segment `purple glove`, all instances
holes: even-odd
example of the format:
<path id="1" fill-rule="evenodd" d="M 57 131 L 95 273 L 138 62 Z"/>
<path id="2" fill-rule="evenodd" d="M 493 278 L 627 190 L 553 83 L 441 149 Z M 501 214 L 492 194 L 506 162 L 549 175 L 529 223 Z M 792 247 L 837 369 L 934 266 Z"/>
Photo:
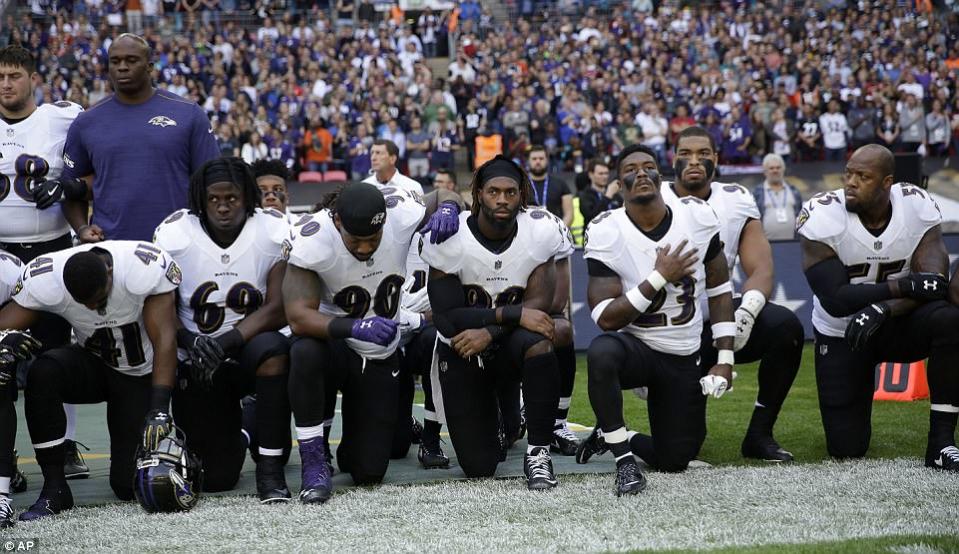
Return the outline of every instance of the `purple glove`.
<path id="1" fill-rule="evenodd" d="M 398 323 L 394 320 L 378 316 L 355 321 L 352 326 L 351 333 L 352 338 L 362 341 L 374 343 L 383 346 L 389 345 L 393 340 L 397 332 Z"/>
<path id="2" fill-rule="evenodd" d="M 455 202 L 447 201 L 440 204 L 425 226 L 421 231 L 422 234 L 430 233 L 430 242 L 433 244 L 441 243 L 457 233 L 459 226 L 459 217 L 460 208 Z"/>

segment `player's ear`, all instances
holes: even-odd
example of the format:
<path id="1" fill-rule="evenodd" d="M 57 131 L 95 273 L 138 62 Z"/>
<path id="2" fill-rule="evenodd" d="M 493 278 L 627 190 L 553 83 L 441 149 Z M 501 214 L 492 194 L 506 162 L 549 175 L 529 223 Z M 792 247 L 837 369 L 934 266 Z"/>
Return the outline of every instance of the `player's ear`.
<path id="1" fill-rule="evenodd" d="M 890 190 L 891 186 L 894 182 L 894 176 L 892 175 L 886 175 L 883 179 L 882 181 L 882 185 L 883 189 L 887 191 Z"/>

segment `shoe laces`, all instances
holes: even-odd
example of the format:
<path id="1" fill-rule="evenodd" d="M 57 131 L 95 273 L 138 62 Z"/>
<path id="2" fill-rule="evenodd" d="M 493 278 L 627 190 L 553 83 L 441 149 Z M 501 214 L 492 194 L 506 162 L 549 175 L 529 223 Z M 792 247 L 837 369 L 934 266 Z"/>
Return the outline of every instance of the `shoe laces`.
<path id="1" fill-rule="evenodd" d="M 626 484 L 638 481 L 637 470 L 636 465 L 627 463 L 622 465 L 617 468 L 617 484 Z"/>
<path id="2" fill-rule="evenodd" d="M 9 518 L 13 513 L 13 509 L 11 503 L 12 501 L 10 496 L 5 494 L 0 494 L 0 519 Z"/>
<path id="3" fill-rule="evenodd" d="M 64 442 L 68 444 L 68 447 L 68 453 L 74 456 L 82 465 L 83 461 L 84 461 L 79 449 L 77 446 L 83 447 L 84 450 L 88 451 L 91 449 L 84 444 L 78 441 L 74 440 L 69 440 Z M 70 444 L 73 448 L 69 448 Z"/>
<path id="4" fill-rule="evenodd" d="M 955 463 L 959 464 L 959 448 L 953 445 L 943 448 L 940 452 L 941 457 Z"/>
<path id="5" fill-rule="evenodd" d="M 555 427 L 553 431 L 554 436 L 560 437 L 569 441 L 577 441 L 578 437 L 572 432 L 566 424 Z"/>
<path id="6" fill-rule="evenodd" d="M 538 479 L 552 479 L 553 477 L 550 466 L 551 458 L 547 450 L 544 448 L 535 453 L 528 456 L 529 475 L 529 480 Z"/>

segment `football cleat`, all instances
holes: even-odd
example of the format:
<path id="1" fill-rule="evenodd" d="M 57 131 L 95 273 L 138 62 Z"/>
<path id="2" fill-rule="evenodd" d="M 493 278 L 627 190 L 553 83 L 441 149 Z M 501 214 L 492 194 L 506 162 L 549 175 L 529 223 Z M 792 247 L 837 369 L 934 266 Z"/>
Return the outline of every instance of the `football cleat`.
<path id="1" fill-rule="evenodd" d="M 265 456 L 261 455 L 257 463 L 255 476 L 257 492 L 261 503 L 266 504 L 290 501 L 291 493 L 285 481 L 285 470 L 282 456 Z"/>
<path id="2" fill-rule="evenodd" d="M 637 494 L 646 488 L 647 484 L 647 480 L 643 472 L 633 460 L 628 460 L 624 463 L 618 464 L 616 478 L 616 493 L 617 497 Z"/>
<path id="3" fill-rule="evenodd" d="M 300 501 L 305 504 L 317 504 L 324 503 L 332 497 L 332 484 L 329 463 L 326 458 L 322 444 L 322 437 L 317 438 L 300 441 L 299 446 L 301 461 L 301 490 L 298 496 Z"/>
<path id="4" fill-rule="evenodd" d="M 16 449 L 14 451 L 14 472 L 10 482 L 10 491 L 13 493 L 21 493 L 27 490 L 27 479 L 24 473 L 17 466 L 18 457 Z"/>
<path id="5" fill-rule="evenodd" d="M 32 521 L 58 514 L 65 510 L 71 509 L 74 505 L 72 494 L 69 488 L 65 484 L 62 489 L 50 491 L 45 489 L 41 491 L 40 495 L 36 502 L 19 516 L 19 521 Z"/>
<path id="6" fill-rule="evenodd" d="M 441 445 L 438 442 L 434 445 L 428 445 L 424 443 L 419 444 L 418 459 L 424 469 L 448 469 L 450 461 L 442 449 Z"/>
<path id="7" fill-rule="evenodd" d="M 927 451 L 925 466 L 945 471 L 955 472 L 959 472 L 959 449 L 954 444 L 943 448 L 937 452 L 931 454 Z"/>
<path id="8" fill-rule="evenodd" d="M 741 453 L 744 458 L 750 458 L 757 459 L 769 462 L 791 462 L 794 458 L 792 454 L 784 449 L 775 441 L 771 435 L 760 436 L 747 434 L 742 443 L 741 448 Z"/>
<path id="9" fill-rule="evenodd" d="M 423 431 L 423 425 L 413 416 L 411 423 L 411 444 L 421 444 Z"/>
<path id="10" fill-rule="evenodd" d="M 558 483 L 554 473 L 549 450 L 545 447 L 535 448 L 531 453 L 526 454 L 524 460 L 524 472 L 527 478 L 528 490 L 547 490 L 556 487 Z"/>
<path id="11" fill-rule="evenodd" d="M 575 453 L 576 462 L 580 464 L 584 464 L 588 462 L 590 458 L 596 455 L 601 455 L 609 450 L 602 435 L 600 430 L 597 426 L 584 441 L 580 442 Z"/>
<path id="12" fill-rule="evenodd" d="M 577 436 L 570 430 L 566 423 L 554 427 L 551 440 L 550 451 L 558 453 L 564 456 L 574 456 L 579 448 L 580 442 Z"/>
<path id="13" fill-rule="evenodd" d="M 15 520 L 13 516 L 14 512 L 11 503 L 11 499 L 9 495 L 0 493 L 0 529 L 11 527 L 15 525 Z"/>
<path id="14" fill-rule="evenodd" d="M 332 476 L 335 472 L 334 463 L 334 459 L 330 444 L 328 441 L 328 438 L 324 438 L 323 446 L 324 450 L 324 456 L 328 465 L 329 473 Z"/>
<path id="15" fill-rule="evenodd" d="M 64 472 L 66 479 L 85 479 L 89 477 L 90 471 L 83 458 L 78 448 L 78 445 L 89 451 L 88 447 L 74 440 L 66 439 L 63 444 L 65 453 Z"/>

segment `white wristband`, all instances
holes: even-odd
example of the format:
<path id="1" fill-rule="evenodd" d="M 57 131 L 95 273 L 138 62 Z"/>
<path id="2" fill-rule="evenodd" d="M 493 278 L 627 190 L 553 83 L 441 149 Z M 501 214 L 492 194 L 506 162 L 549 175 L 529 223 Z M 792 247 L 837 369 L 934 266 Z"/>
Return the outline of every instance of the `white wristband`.
<path id="1" fill-rule="evenodd" d="M 727 281 L 717 286 L 712 288 L 707 288 L 705 292 L 708 298 L 712 298 L 726 293 L 730 293 L 734 290 L 730 281 Z"/>
<path id="2" fill-rule="evenodd" d="M 640 291 L 638 286 L 630 289 L 625 295 L 627 299 L 639 313 L 644 313 L 650 305 L 652 301 L 651 299 L 645 297 Z"/>
<path id="3" fill-rule="evenodd" d="M 736 337 L 736 326 L 735 322 L 719 322 L 711 325 L 712 336 L 714 340 L 725 337 Z"/>
<path id="4" fill-rule="evenodd" d="M 740 308 L 744 309 L 750 313 L 755 318 L 757 317 L 764 307 L 767 301 L 767 300 L 763 293 L 757 290 L 753 289 L 743 293 Z"/>
<path id="5" fill-rule="evenodd" d="M 655 270 L 646 277 L 646 281 L 657 291 L 663 288 L 667 283 L 666 279 L 656 270 Z"/>
<path id="6" fill-rule="evenodd" d="M 599 320 L 607 306 L 612 303 L 614 299 L 606 299 L 600 302 L 595 306 L 591 312 L 591 317 L 595 323 L 599 324 Z"/>
<path id="7" fill-rule="evenodd" d="M 734 352 L 732 350 L 728 350 L 724 349 L 718 351 L 717 364 L 728 365 L 733 366 L 735 362 Z"/>

